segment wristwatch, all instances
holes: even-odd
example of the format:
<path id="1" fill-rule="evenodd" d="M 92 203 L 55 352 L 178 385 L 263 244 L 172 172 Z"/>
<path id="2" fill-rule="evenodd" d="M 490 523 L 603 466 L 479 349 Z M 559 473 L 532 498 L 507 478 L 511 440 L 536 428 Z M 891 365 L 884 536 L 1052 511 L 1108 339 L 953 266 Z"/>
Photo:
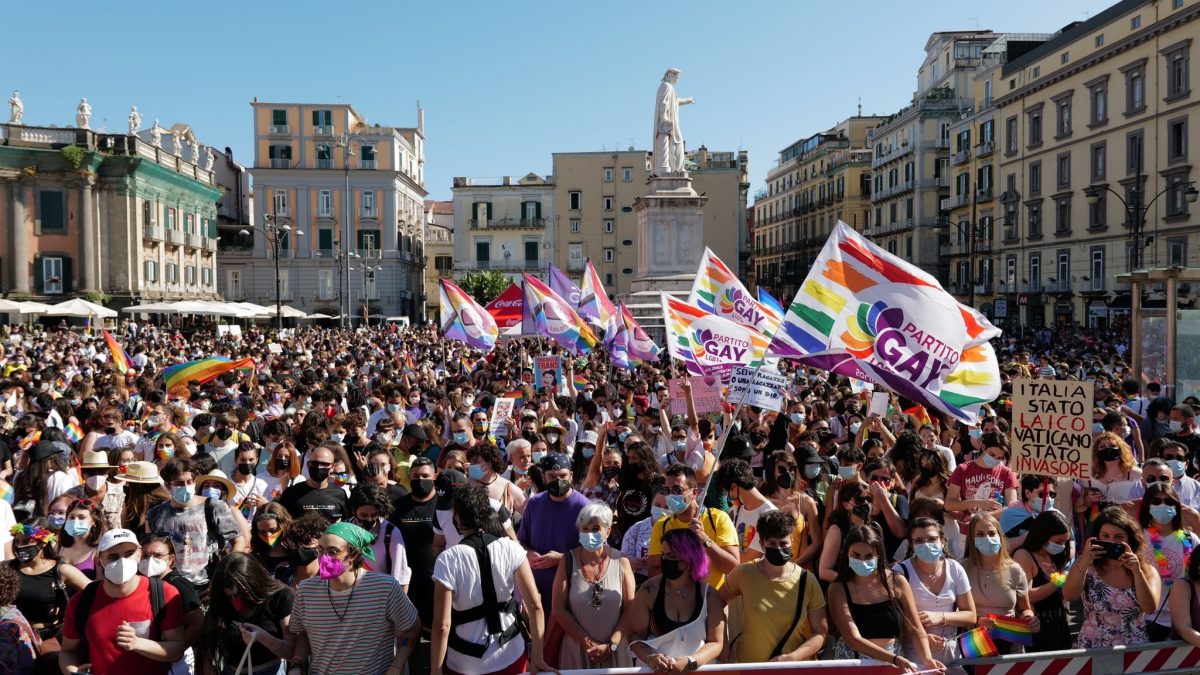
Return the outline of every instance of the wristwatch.
<path id="1" fill-rule="evenodd" d="M 610 640 L 607 644 L 608 648 L 609 648 L 610 654 L 615 654 L 618 647 L 618 643 Z"/>
<path id="2" fill-rule="evenodd" d="M 687 656 L 687 665 L 685 668 L 685 672 L 693 672 L 699 668 L 699 664 L 697 660 L 691 656 Z"/>
<path id="3" fill-rule="evenodd" d="M 712 547 L 715 541 L 711 538 L 707 538 L 704 543 L 704 547 L 707 549 Z"/>

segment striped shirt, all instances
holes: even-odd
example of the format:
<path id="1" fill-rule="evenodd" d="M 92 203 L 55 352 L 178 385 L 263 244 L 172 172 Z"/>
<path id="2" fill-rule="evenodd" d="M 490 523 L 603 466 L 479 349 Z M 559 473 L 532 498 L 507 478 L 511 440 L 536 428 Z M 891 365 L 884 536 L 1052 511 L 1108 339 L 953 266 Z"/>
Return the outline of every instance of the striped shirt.
<path id="1" fill-rule="evenodd" d="M 310 646 L 310 675 L 353 673 L 357 675 L 384 675 L 393 661 L 396 634 L 407 630 L 419 622 L 418 612 L 393 576 L 365 571 L 351 590 L 341 592 L 329 590 L 329 582 L 316 577 L 305 579 L 298 587 L 289 628 L 295 633 L 305 632 Z"/>

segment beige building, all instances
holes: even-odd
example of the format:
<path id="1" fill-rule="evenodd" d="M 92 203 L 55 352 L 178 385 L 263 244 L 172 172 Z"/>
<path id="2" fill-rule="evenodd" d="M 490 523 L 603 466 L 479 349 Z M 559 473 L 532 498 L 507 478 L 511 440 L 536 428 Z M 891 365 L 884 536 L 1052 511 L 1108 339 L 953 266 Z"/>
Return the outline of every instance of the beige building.
<path id="1" fill-rule="evenodd" d="M 439 280 L 451 277 L 454 266 L 454 205 L 452 201 L 426 200 L 424 204 L 425 211 L 424 226 L 424 244 L 425 260 L 426 316 L 429 321 L 437 322 L 440 318 L 439 289 Z"/>
<path id="2" fill-rule="evenodd" d="M 493 270 L 501 271 L 517 281 L 523 273 L 544 274 L 553 251 L 554 230 L 550 225 L 554 208 L 554 183 L 548 178 L 531 173 L 518 179 L 510 177 L 491 178 L 455 177 L 453 184 L 453 272 L 456 279 L 470 272 Z"/>
<path id="3" fill-rule="evenodd" d="M 1139 268 L 1195 265 L 1200 238 L 1188 192 L 1193 183 L 1191 147 L 1200 147 L 1199 126 L 1192 119 L 1198 100 L 1192 96 L 1191 52 L 1200 34 L 1200 3 L 1193 0 L 1125 0 L 1082 22 L 1070 26 L 1030 52 L 1005 63 L 996 81 L 998 180 L 1006 223 L 995 236 L 1003 248 L 997 256 L 997 278 L 1005 280 L 1009 306 L 1016 305 L 1025 326 L 1049 323 L 1105 326 L 1129 311 L 1129 285 L 1116 282 L 1116 276 Z M 1184 304 L 1194 302 L 1199 290 L 1182 283 L 1179 294 Z M 1144 213 L 1144 228 L 1136 227 Z"/>
<path id="4" fill-rule="evenodd" d="M 634 201 L 648 193 L 648 152 L 633 149 L 627 151 L 559 153 L 553 154 L 554 212 L 552 223 L 556 263 L 577 279 L 587 259 L 591 258 L 610 296 L 627 294 L 636 275 L 638 252 L 637 218 L 633 208 Z M 749 251 L 746 218 L 748 156 L 746 152 L 711 152 L 702 146 L 687 155 L 694 191 L 707 197 L 703 214 L 704 243 L 740 275 L 744 274 Z"/>
<path id="5" fill-rule="evenodd" d="M 867 144 L 868 132 L 883 118 L 856 116 L 847 119 L 830 129 L 794 143 L 782 150 L 767 177 L 767 188 L 756 195 L 754 206 L 753 257 L 753 279 L 786 305 L 794 296 L 834 225 L 839 219 L 859 231 L 864 230 L 870 206 L 871 151 Z"/>

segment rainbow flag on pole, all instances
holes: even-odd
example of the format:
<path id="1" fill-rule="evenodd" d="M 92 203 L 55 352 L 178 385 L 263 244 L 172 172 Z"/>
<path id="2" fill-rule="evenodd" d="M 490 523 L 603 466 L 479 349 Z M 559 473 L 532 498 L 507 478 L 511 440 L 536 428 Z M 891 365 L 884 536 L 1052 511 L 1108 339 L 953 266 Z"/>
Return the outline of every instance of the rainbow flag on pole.
<path id="1" fill-rule="evenodd" d="M 960 647 L 963 658 L 986 658 L 998 655 L 998 650 L 987 630 L 982 627 L 978 627 L 960 636 Z"/>
<path id="2" fill-rule="evenodd" d="M 934 408 L 967 423 L 975 423 L 981 405 L 996 398 L 1000 392 L 998 360 L 988 341 L 1001 334 L 982 314 L 957 302 L 931 275 L 876 246 L 841 221 L 836 226 L 797 293 L 771 343 L 770 351 L 776 355 L 797 360 L 804 364 L 881 385 L 921 405 Z"/>
<path id="3" fill-rule="evenodd" d="M 772 335 L 782 321 L 782 312 L 776 312 L 773 308 L 758 301 L 745 287 L 733 272 L 706 246 L 692 289 L 688 297 L 688 302 L 704 311 L 747 327 L 768 336 Z"/>
<path id="4" fill-rule="evenodd" d="M 170 366 L 163 371 L 163 378 L 165 387 L 168 393 L 178 395 L 187 394 L 188 382 L 195 381 L 203 385 L 225 373 L 234 370 L 238 370 L 254 372 L 256 364 L 252 358 L 233 360 L 223 357 L 211 357 L 206 359 L 198 360 Z"/>
<path id="5" fill-rule="evenodd" d="M 660 349 L 636 321 L 625 305 L 621 304 L 606 333 L 604 343 L 609 352 L 611 362 L 619 368 L 632 369 L 639 365 L 656 362 Z"/>
<path id="6" fill-rule="evenodd" d="M 669 354 L 683 361 L 691 375 L 719 375 L 727 385 L 732 369 L 736 366 L 754 366 L 761 360 L 769 342 L 768 338 L 753 329 L 713 314 L 663 293 L 661 297 Z"/>
<path id="7" fill-rule="evenodd" d="M 988 618 L 993 621 L 993 627 L 989 632 L 993 638 L 1028 647 L 1033 645 L 1033 634 L 1029 626 L 1029 620 L 1021 618 L 988 614 Z"/>
<path id="8" fill-rule="evenodd" d="M 74 443 L 78 443 L 85 435 L 78 423 L 72 420 L 73 421 L 68 422 L 64 430 L 65 435 Z"/>
<path id="9" fill-rule="evenodd" d="M 440 303 L 441 311 L 440 322 L 442 333 L 445 338 L 463 342 L 474 348 L 490 352 L 494 347 L 499 335 L 497 324 L 494 318 L 463 290 L 451 281 L 442 279 L 440 283 Z"/>
<path id="10" fill-rule="evenodd" d="M 503 394 L 501 398 L 510 398 L 515 400 L 514 408 L 523 406 L 526 400 L 523 390 L 517 389 Z"/>
<path id="11" fill-rule="evenodd" d="M 594 266 L 589 258 L 586 263 L 585 269 L 581 282 L 581 296 L 578 304 L 579 312 L 591 325 L 607 329 L 610 323 L 616 314 L 616 307 L 609 298 Z"/>
<path id="12" fill-rule="evenodd" d="M 124 374 L 134 367 L 131 359 L 117 340 L 108 332 L 106 328 L 101 328 L 102 332 L 108 349 L 109 349 L 114 364 L 120 374 Z"/>
<path id="13" fill-rule="evenodd" d="M 600 342 L 591 329 L 583 320 L 571 304 L 554 292 L 543 282 L 535 276 L 524 274 L 524 296 L 522 329 L 525 334 L 543 335 L 550 338 L 575 354 L 587 353 Z"/>

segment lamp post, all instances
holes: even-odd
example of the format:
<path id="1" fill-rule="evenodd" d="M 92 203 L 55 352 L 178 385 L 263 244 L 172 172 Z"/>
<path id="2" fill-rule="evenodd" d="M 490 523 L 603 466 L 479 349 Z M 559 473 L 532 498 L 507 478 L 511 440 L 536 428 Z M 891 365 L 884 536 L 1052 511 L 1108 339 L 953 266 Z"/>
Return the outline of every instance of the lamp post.
<path id="1" fill-rule="evenodd" d="M 362 278 L 362 295 L 365 308 L 368 305 L 370 300 L 367 283 L 367 276 L 368 272 L 375 272 L 381 269 L 381 266 L 371 265 L 369 261 L 369 252 L 367 258 L 363 258 L 356 253 L 352 253 L 350 257 L 356 261 Z M 367 313 L 365 310 L 363 319 L 367 319 Z"/>
<path id="2" fill-rule="evenodd" d="M 275 278 L 275 292 L 277 320 L 277 328 L 281 331 L 283 327 L 280 265 L 280 260 L 283 241 L 285 237 L 289 237 L 293 233 L 297 236 L 301 236 L 305 233 L 298 229 L 294 230 L 288 223 L 279 223 L 279 218 L 272 214 L 264 214 L 262 226 L 252 226 L 253 231 L 262 231 L 267 243 L 268 251 L 274 260 Z M 243 228 L 238 233 L 243 236 L 249 236 L 252 232 Z"/>
<path id="3" fill-rule="evenodd" d="M 1126 224 L 1130 230 L 1129 236 L 1133 244 L 1130 257 L 1130 272 L 1134 271 L 1142 267 L 1143 238 L 1146 216 L 1150 208 L 1159 197 L 1173 190 L 1182 189 L 1188 203 L 1195 203 L 1200 195 L 1193 180 L 1180 184 L 1169 185 L 1154 196 L 1143 206 L 1144 191 L 1141 186 L 1144 178 L 1139 161 L 1139 170 L 1135 182 L 1135 186 L 1131 191 L 1131 203 L 1106 183 L 1092 185 L 1084 189 L 1087 203 L 1094 206 L 1099 203 L 1105 191 L 1114 194 L 1126 210 Z"/>
<path id="4" fill-rule="evenodd" d="M 350 134 L 347 129 L 335 144 L 342 149 L 343 159 L 344 185 L 344 215 L 342 233 L 343 248 L 346 253 L 352 251 L 351 216 L 350 164 L 350 160 L 355 154 L 351 144 L 353 140 L 367 140 L 357 134 Z M 340 326 L 346 327 L 351 325 L 350 314 L 350 274 L 349 257 L 348 255 L 338 264 L 344 264 L 345 273 L 342 277 L 341 283 L 347 307 L 341 308 L 341 317 Z"/>

